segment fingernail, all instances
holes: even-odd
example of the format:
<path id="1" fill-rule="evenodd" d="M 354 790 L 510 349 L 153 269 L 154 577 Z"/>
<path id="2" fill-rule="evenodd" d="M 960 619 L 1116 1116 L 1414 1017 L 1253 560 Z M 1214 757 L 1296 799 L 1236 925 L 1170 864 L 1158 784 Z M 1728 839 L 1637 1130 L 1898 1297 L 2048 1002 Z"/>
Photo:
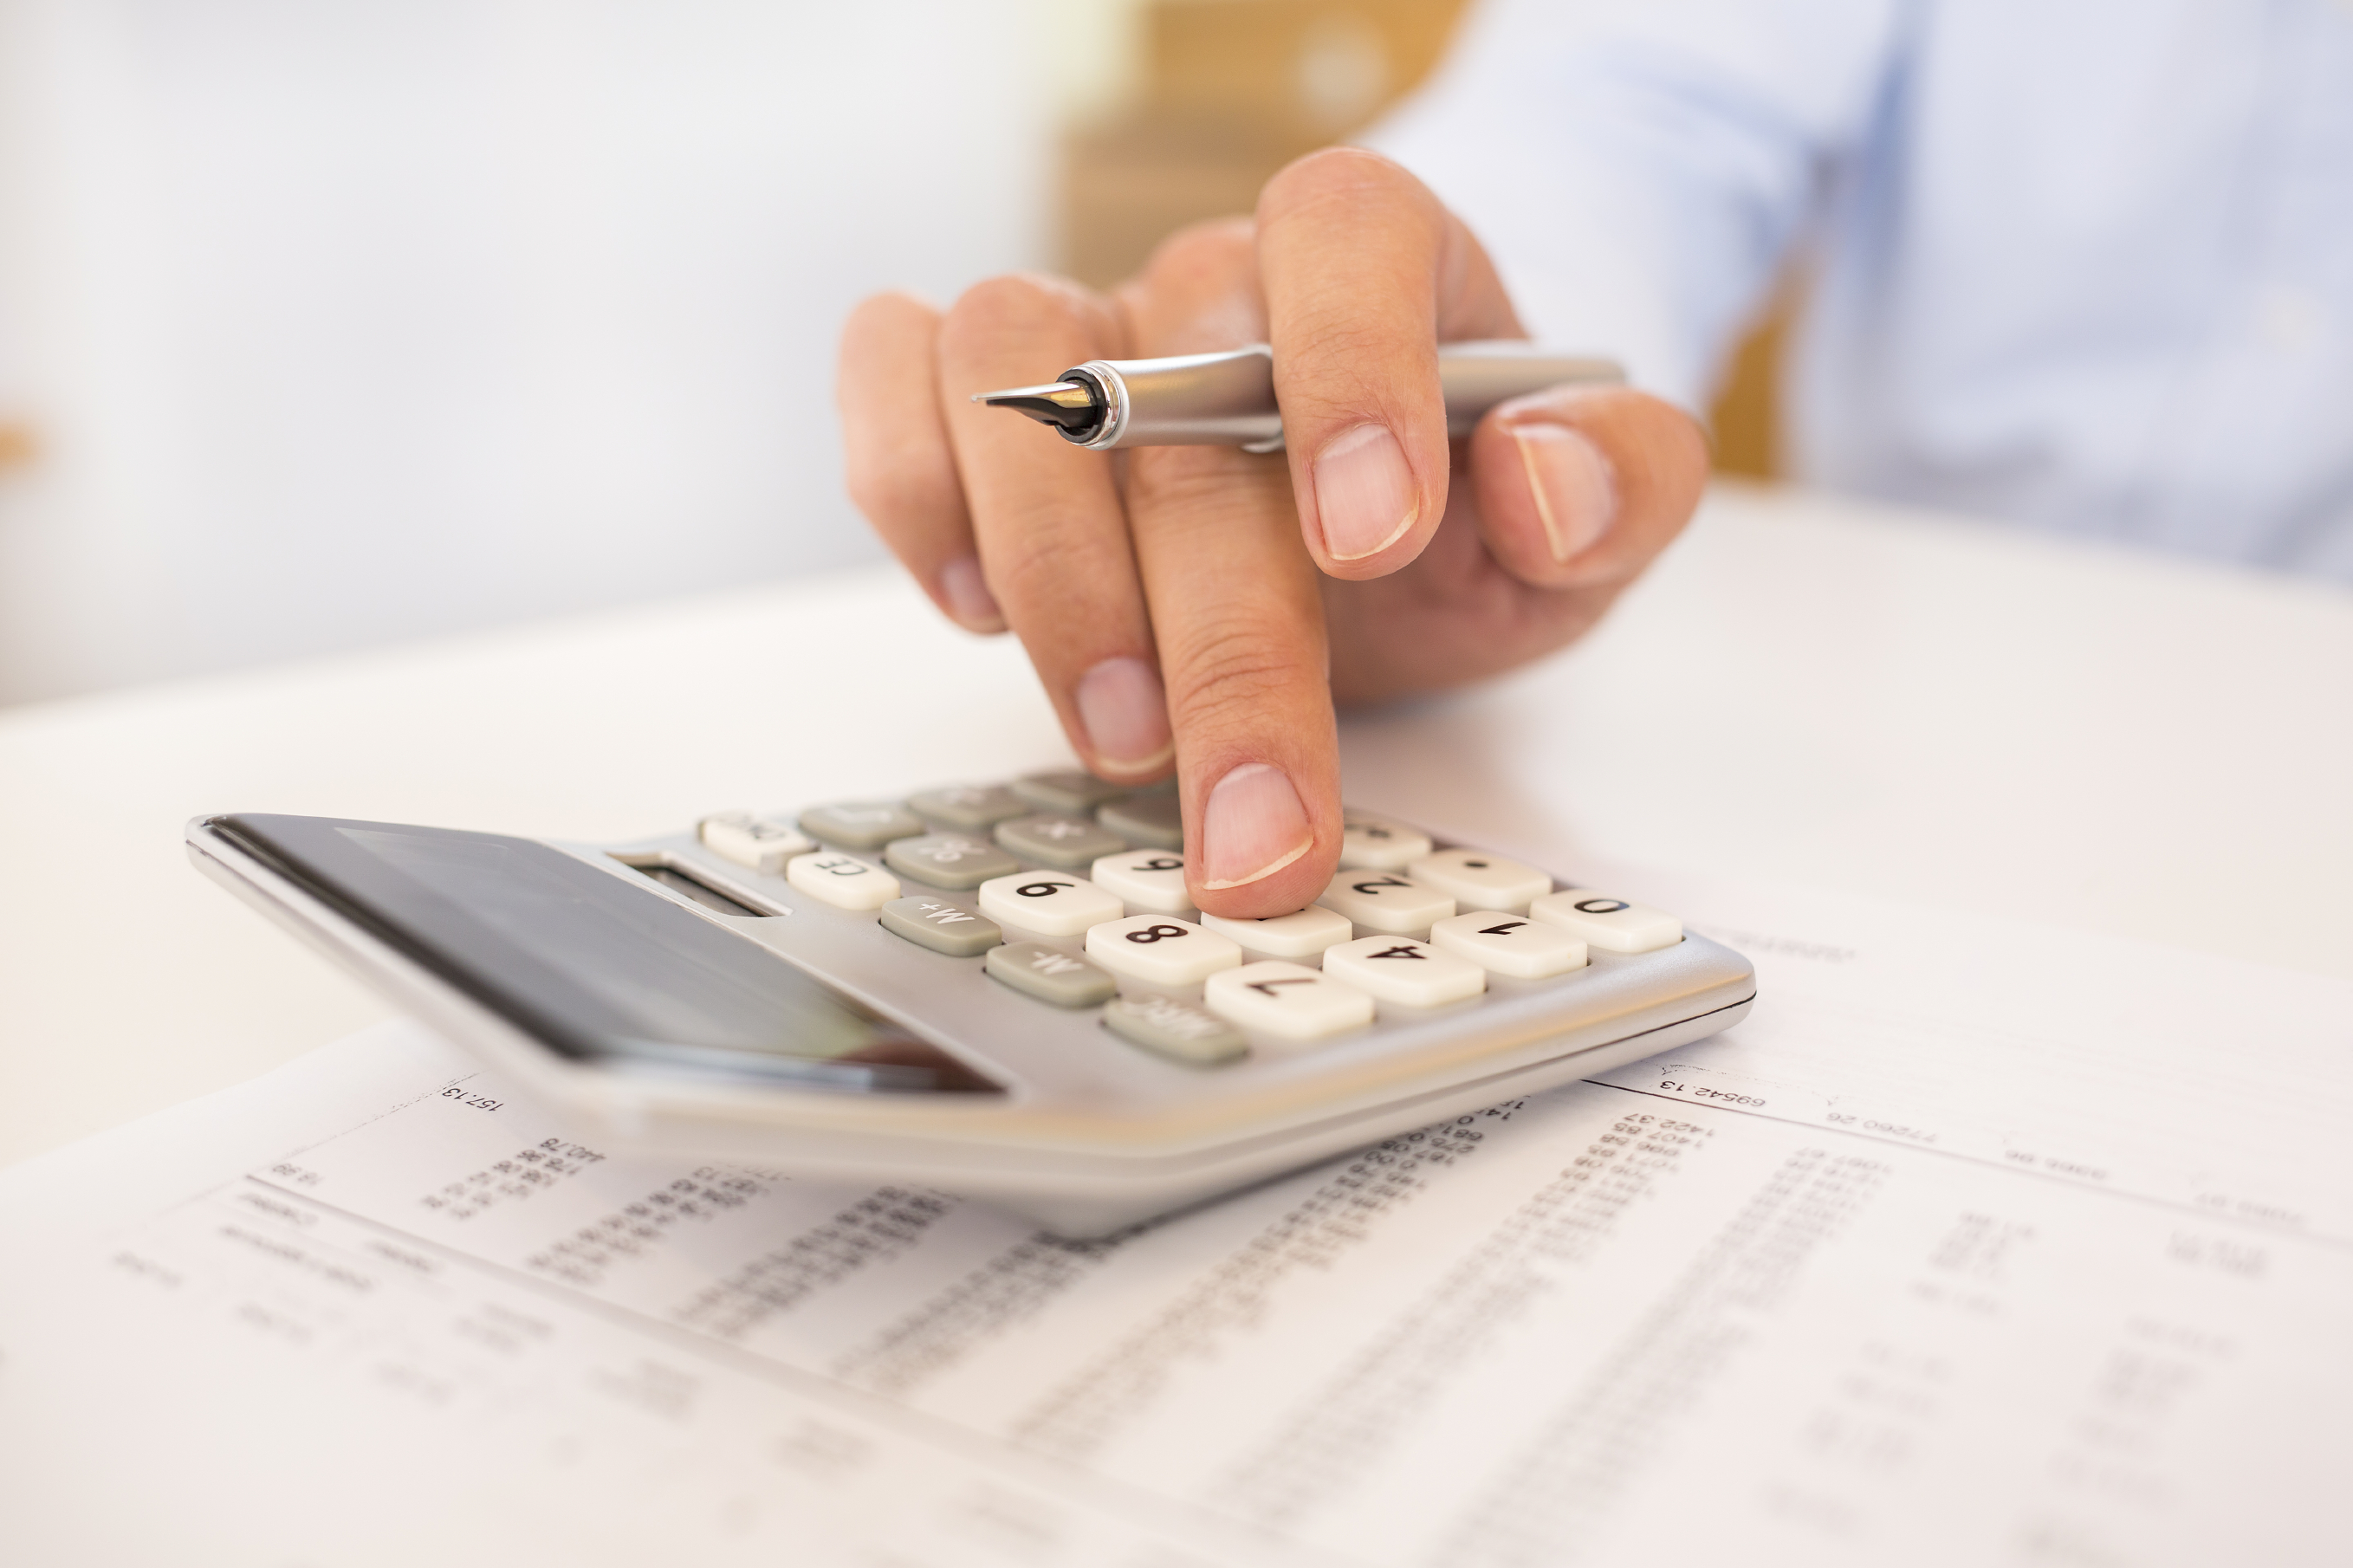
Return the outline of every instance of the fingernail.
<path id="1" fill-rule="evenodd" d="M 1163 684 L 1155 670 L 1141 658 L 1124 657 L 1103 660 L 1088 669 L 1076 685 L 1073 700 L 1098 766 L 1124 773 L 1147 772 L 1166 765 L 1174 752 Z"/>
<path id="2" fill-rule="evenodd" d="M 1418 520 L 1419 501 L 1412 474 L 1399 443 L 1386 426 L 1366 423 L 1328 442 L 1312 468 L 1315 506 L 1326 552 L 1335 561 L 1351 561 L 1371 556 L 1404 534 Z"/>
<path id="3" fill-rule="evenodd" d="M 1553 559 L 1565 563 L 1599 540 L 1614 521 L 1619 505 L 1613 470 L 1599 446 L 1580 432 L 1558 424 L 1533 422 L 1507 426 L 1515 441 Z"/>
<path id="4" fill-rule="evenodd" d="M 952 616 L 967 629 L 976 632 L 1004 631 L 1006 624 L 1000 608 L 989 591 L 976 556 L 967 555 L 952 560 L 941 568 L 938 579 L 939 591 L 947 603 Z"/>
<path id="5" fill-rule="evenodd" d="M 1299 796 L 1284 772 L 1266 763 L 1246 763 L 1229 771 L 1210 792 L 1202 816 L 1201 887 L 1211 890 L 1235 887 L 1259 880 L 1296 860 L 1311 847 L 1314 835 Z"/>

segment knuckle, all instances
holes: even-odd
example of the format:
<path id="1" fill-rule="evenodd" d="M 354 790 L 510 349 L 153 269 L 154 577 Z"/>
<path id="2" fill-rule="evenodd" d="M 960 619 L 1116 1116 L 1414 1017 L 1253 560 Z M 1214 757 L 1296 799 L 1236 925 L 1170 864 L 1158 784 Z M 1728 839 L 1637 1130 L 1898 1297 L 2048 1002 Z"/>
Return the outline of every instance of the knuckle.
<path id="1" fill-rule="evenodd" d="M 1281 169 L 1262 189 L 1257 216 L 1263 226 L 1307 216 L 1359 210 L 1369 205 L 1423 208 L 1434 204 L 1425 186 L 1402 166 L 1377 153 L 1362 148 L 1335 147 L 1308 153 Z"/>
<path id="2" fill-rule="evenodd" d="M 1143 276 L 1149 286 L 1161 287 L 1178 282 L 1194 282 L 1206 277 L 1222 281 L 1254 272 L 1254 224 L 1249 217 L 1236 216 L 1194 224 L 1177 230 L 1160 242 L 1147 260 Z"/>
<path id="3" fill-rule="evenodd" d="M 1001 602 L 1026 605 L 1070 605 L 1074 584 L 1090 579 L 1072 571 L 1074 561 L 1101 552 L 1103 544 L 1098 532 L 1082 514 L 1055 508 L 1039 508 L 1016 529 L 996 531 L 986 539 L 984 553 L 987 578 Z M 1072 605 L 1073 612 L 1083 614 L 1083 607 Z"/>
<path id="4" fill-rule="evenodd" d="M 962 523 L 962 498 L 930 473 L 912 471 L 909 466 L 881 464 L 857 464 L 846 474 L 848 494 L 860 513 L 878 529 L 895 534 L 945 523 Z"/>
<path id="5" fill-rule="evenodd" d="M 1263 339 L 1265 331 L 1252 224 L 1248 218 L 1231 218 L 1196 225 L 1174 234 L 1156 248 L 1138 277 L 1122 290 L 1142 350 L 1154 353 L 1202 352 Z"/>
<path id="6" fill-rule="evenodd" d="M 1163 653 L 1171 710 L 1188 731 L 1228 732 L 1262 725 L 1270 716 L 1285 711 L 1284 695 L 1318 677 L 1313 654 L 1294 638 L 1270 633 L 1262 620 L 1229 613 L 1199 619 L 1176 638 Z"/>
<path id="7" fill-rule="evenodd" d="M 918 297 L 905 290 L 888 290 L 866 297 L 852 310 L 845 327 L 846 334 L 856 335 L 924 328 L 937 322 L 939 311 Z"/>
<path id="8" fill-rule="evenodd" d="M 1101 330 L 1106 313 L 1102 301 L 1076 282 L 1046 273 L 1016 273 L 989 278 L 971 286 L 956 300 L 942 323 L 942 351 L 952 353 L 969 345 L 999 342 L 1009 334 L 1050 334 L 1058 341 L 1074 333 L 1092 334 Z"/>
<path id="9" fill-rule="evenodd" d="M 1138 451 L 1128 468 L 1123 492 L 1131 531 L 1140 554 L 1159 562 L 1189 561 L 1213 572 L 1230 542 L 1251 537 L 1263 528 L 1275 528 L 1295 542 L 1297 509 L 1286 462 L 1210 447 L 1173 447 Z"/>
<path id="10" fill-rule="evenodd" d="M 1238 509 L 1276 504 L 1287 510 L 1288 468 L 1261 458 L 1214 447 L 1144 448 L 1132 453 L 1125 487 L 1130 510 L 1139 529 L 1164 534 L 1191 521 L 1201 526 L 1216 526 Z"/>

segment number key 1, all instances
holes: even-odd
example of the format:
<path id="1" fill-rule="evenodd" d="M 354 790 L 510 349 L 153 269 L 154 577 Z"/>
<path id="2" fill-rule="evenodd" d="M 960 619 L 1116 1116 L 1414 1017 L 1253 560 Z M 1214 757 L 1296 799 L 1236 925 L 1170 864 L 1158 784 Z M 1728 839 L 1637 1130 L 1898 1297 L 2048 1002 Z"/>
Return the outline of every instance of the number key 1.
<path id="1" fill-rule="evenodd" d="M 1490 910 L 1458 915 L 1435 922 L 1430 938 L 1433 945 L 1493 973 L 1526 979 L 1547 978 L 1588 966 L 1588 943 L 1566 931 L 1525 916 Z"/>

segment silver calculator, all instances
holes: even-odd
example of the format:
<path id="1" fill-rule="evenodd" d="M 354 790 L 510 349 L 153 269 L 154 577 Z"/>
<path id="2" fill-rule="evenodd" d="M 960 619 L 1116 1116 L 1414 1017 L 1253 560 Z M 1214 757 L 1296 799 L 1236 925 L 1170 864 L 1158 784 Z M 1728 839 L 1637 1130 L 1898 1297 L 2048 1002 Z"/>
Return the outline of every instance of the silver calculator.
<path id="1" fill-rule="evenodd" d="M 921 1184 L 997 1203 L 1067 1237 L 1099 1236 L 1373 1142 L 1679 1046 L 1737 1023 L 1755 996 L 1752 965 L 1662 910 L 1371 813 L 1347 813 L 1340 871 L 1311 907 L 1262 921 L 1201 915 L 1187 898 L 1179 804 L 1172 790 L 1123 791 L 1082 773 L 1058 772 L 780 813 L 722 812 L 675 836 L 607 847 L 384 823 L 258 814 L 207 816 L 189 825 L 189 851 L 200 866 L 608 1146 L 749 1163 L 813 1178 Z"/>

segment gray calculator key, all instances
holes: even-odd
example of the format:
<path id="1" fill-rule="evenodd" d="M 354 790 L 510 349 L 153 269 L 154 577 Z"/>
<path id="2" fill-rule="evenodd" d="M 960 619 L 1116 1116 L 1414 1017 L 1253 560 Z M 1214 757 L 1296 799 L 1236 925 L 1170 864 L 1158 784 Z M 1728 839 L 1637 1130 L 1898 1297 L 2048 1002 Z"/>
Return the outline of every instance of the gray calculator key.
<path id="1" fill-rule="evenodd" d="M 883 857 L 890 868 L 913 880 L 938 887 L 961 889 L 973 888 L 987 880 L 1021 869 L 1013 857 L 985 840 L 959 834 L 931 834 L 891 841 Z"/>
<path id="2" fill-rule="evenodd" d="M 1030 812 L 1035 809 L 1005 785 L 952 785 L 922 792 L 910 797 L 906 804 L 912 810 L 928 819 L 966 831 L 984 832 L 1001 821 Z"/>
<path id="3" fill-rule="evenodd" d="M 1175 850 L 1184 847 L 1181 804 L 1176 795 L 1155 792 L 1131 795 L 1103 805 L 1096 813 L 1096 821 L 1136 847 Z"/>
<path id="4" fill-rule="evenodd" d="M 1079 770 L 1059 770 L 1027 775 L 1013 782 L 1011 791 L 1040 810 L 1064 814 L 1083 814 L 1107 801 L 1129 793 L 1121 786 L 1111 784 Z"/>
<path id="5" fill-rule="evenodd" d="M 1002 942 L 1002 929 L 994 921 L 930 896 L 915 895 L 894 900 L 881 908 L 881 923 L 894 933 L 928 948 L 957 957 L 970 957 L 993 949 Z"/>
<path id="6" fill-rule="evenodd" d="M 859 850 L 876 850 L 892 840 L 922 835 L 925 830 L 924 823 L 902 806 L 892 802 L 863 802 L 820 805 L 802 812 L 797 822 L 802 830 L 827 843 Z"/>
<path id="7" fill-rule="evenodd" d="M 1092 1006 L 1109 999 L 1117 992 L 1114 978 L 1099 966 L 1039 942 L 1020 942 L 989 949 L 985 963 L 987 973 L 1033 996 L 1054 1005 L 1072 1008 Z"/>
<path id="8" fill-rule="evenodd" d="M 1082 816 L 1050 814 L 1014 819 L 998 825 L 994 833 L 999 846 L 1026 859 L 1065 869 L 1083 870 L 1103 856 L 1122 852 L 1129 847 L 1122 838 Z"/>
<path id="9" fill-rule="evenodd" d="M 1242 1035 L 1229 1024 L 1207 1011 L 1166 996 L 1146 995 L 1114 998 L 1106 1007 L 1103 1023 L 1128 1041 L 1155 1053 L 1194 1065 L 1219 1065 L 1246 1056 L 1248 1046 Z"/>

